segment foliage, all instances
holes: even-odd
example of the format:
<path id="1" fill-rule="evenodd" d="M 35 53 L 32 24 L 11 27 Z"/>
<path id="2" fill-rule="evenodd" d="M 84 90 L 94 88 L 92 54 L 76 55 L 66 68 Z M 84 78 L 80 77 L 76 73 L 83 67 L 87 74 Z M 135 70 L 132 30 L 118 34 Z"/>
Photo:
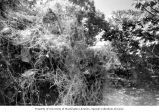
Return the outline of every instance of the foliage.
<path id="1" fill-rule="evenodd" d="M 94 43 L 101 43 L 104 41 L 96 40 L 95 38 L 100 32 L 108 26 L 101 14 L 97 13 L 95 9 L 91 10 L 83 8 L 83 4 L 79 4 L 75 1 L 71 2 L 67 0 L 51 0 L 47 1 L 43 0 L 13 0 L 5 0 L 5 2 L 2 0 L 1 5 L 3 7 L 1 17 L 1 21 L 2 27 L 0 31 L 0 66 L 1 64 L 0 73 L 1 87 L 0 94 L 4 99 L 1 98 L 3 105 L 97 105 L 101 103 L 102 97 L 102 89 L 104 82 L 104 77 L 108 75 L 108 69 L 115 67 L 116 64 L 120 64 L 116 55 L 111 45 L 111 42 L 108 42 L 97 49 L 95 47 L 99 44 L 93 44 Z M 89 37 L 92 45 L 88 41 Z M 89 2 L 87 3 L 93 4 L 93 2 Z M 97 37 L 102 37 L 102 34 Z M 105 22 L 104 26 L 101 25 Z M 86 0 L 81 2 L 87 2 Z"/>
<path id="2" fill-rule="evenodd" d="M 0 104 L 5 105 L 99 105 L 102 103 L 103 95 L 103 89 L 105 85 L 112 86 L 116 88 L 120 87 L 130 88 L 143 86 L 147 88 L 154 87 L 159 84 L 158 65 L 158 51 L 159 43 L 158 39 L 159 35 L 158 26 L 158 9 L 158 0 L 141 1 L 141 0 L 135 2 L 135 6 L 138 10 L 122 10 L 114 12 L 112 18 L 106 21 L 103 13 L 97 10 L 92 0 L 12 0 L 1 0 L 0 3 L 0 80 Z"/>
<path id="3" fill-rule="evenodd" d="M 155 85 L 158 83 L 156 79 L 158 79 L 158 73 L 157 68 L 158 64 L 151 60 L 158 60 L 158 8 L 158 1 L 156 0 L 151 0 L 149 1 L 138 1 L 134 4 L 137 9 L 141 9 L 139 11 L 127 10 L 128 11 L 123 10 L 115 12 L 110 23 L 112 24 L 111 26 L 111 30 L 110 30 L 104 35 L 104 39 L 113 41 L 114 45 L 117 49 L 119 58 L 123 67 L 128 70 L 130 71 L 134 78 L 133 79 L 137 80 L 137 84 L 141 86 L 141 85 L 148 86 L 146 85 L 151 85 L 153 83 Z"/>

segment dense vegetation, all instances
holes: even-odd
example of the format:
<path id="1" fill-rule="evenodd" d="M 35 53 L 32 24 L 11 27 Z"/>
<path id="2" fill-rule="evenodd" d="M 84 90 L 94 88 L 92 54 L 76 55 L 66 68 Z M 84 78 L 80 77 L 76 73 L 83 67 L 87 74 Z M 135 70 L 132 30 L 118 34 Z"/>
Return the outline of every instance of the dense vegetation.
<path id="1" fill-rule="evenodd" d="M 0 0 L 0 104 L 3 105 L 101 105 L 103 97 L 103 87 L 110 82 L 111 88 L 137 88 L 154 89 L 158 88 L 159 81 L 158 66 L 158 57 L 159 59 L 158 49 L 159 45 L 158 41 L 159 33 L 158 24 L 159 2 L 158 0 L 138 1 L 134 4 L 137 10 L 122 10 L 113 13 L 113 17 L 106 21 L 104 14 L 95 8 L 94 1 L 90 0 Z"/>

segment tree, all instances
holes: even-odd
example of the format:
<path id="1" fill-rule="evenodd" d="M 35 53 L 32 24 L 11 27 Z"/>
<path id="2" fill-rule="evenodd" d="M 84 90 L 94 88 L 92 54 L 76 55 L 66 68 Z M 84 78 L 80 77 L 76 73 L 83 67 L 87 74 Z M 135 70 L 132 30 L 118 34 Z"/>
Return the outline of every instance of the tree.
<path id="1" fill-rule="evenodd" d="M 104 38 L 107 40 L 107 39 L 112 40 L 118 51 L 121 63 L 122 63 L 123 67 L 132 71 L 132 73 L 137 75 L 137 83 L 142 84 L 139 82 L 143 82 L 143 85 L 146 81 L 152 83 L 150 82 L 156 83 L 153 79 L 153 77 L 158 77 L 157 69 L 155 68 L 159 65 L 157 63 L 153 63 L 155 62 L 149 60 L 157 60 L 158 58 L 158 49 L 157 51 L 158 45 L 158 33 L 157 35 L 158 29 L 158 1 L 154 0 L 150 0 L 152 1 L 138 1 L 135 6 L 139 9 L 141 10 L 137 11 L 130 10 L 126 11 L 119 11 L 115 12 L 112 20 L 113 22 L 112 28 L 109 32 L 109 33 L 105 34 Z M 134 79 L 136 76 L 134 74 Z M 133 73 L 134 71 L 137 73 Z"/>
<path id="2" fill-rule="evenodd" d="M 106 22 L 105 17 L 103 13 L 99 11 L 97 11 L 95 7 L 94 2 L 93 0 L 69 0 L 83 8 L 83 10 L 78 13 L 77 12 L 77 17 L 80 24 L 82 21 L 85 28 L 85 32 L 86 40 L 88 44 L 92 45 L 95 40 L 94 38 L 98 33 L 102 31 L 102 30 L 107 31 L 109 30 L 109 25 L 107 21 Z"/>

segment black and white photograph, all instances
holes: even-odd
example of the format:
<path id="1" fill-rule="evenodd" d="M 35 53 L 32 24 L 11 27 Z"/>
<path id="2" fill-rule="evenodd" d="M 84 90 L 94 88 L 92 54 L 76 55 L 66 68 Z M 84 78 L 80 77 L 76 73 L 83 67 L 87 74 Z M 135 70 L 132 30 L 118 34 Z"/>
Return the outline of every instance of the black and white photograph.
<path id="1" fill-rule="evenodd" d="M 70 106 L 100 106 L 104 107 L 113 106 L 120 108 L 120 106 L 153 106 L 157 107 L 159 104 L 159 0 L 0 0 L 0 106 Z"/>

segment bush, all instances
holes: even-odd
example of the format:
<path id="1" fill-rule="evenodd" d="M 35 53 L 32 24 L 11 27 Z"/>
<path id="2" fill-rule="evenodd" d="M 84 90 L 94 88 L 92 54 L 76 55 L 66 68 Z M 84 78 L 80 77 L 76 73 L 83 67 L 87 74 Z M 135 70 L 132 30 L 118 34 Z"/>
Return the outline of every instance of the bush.
<path id="1" fill-rule="evenodd" d="M 93 46 L 88 46 L 86 43 L 82 23 L 78 23 L 76 15 L 82 8 L 66 0 L 61 1 L 59 0 L 54 0 L 44 3 L 39 0 L 31 5 L 24 1 L 20 1 L 16 0 L 18 4 L 14 5 L 14 7 L 10 4 L 8 2 L 4 4 L 7 10 L 5 12 L 6 16 L 3 21 L 3 26 L 5 26 L 1 29 L 0 42 L 0 64 L 1 68 L 0 73 L 0 80 L 4 80 L 4 82 L 1 82 L 0 86 L 2 86 L 1 93 L 4 98 L 3 103 L 5 105 L 97 105 L 101 103 L 102 97 L 102 89 L 104 82 L 105 77 L 108 73 L 108 70 L 120 64 L 114 51 L 113 50 L 110 42 L 107 42 L 97 47 L 97 43 Z M 103 41 L 96 40 L 99 43 Z"/>

